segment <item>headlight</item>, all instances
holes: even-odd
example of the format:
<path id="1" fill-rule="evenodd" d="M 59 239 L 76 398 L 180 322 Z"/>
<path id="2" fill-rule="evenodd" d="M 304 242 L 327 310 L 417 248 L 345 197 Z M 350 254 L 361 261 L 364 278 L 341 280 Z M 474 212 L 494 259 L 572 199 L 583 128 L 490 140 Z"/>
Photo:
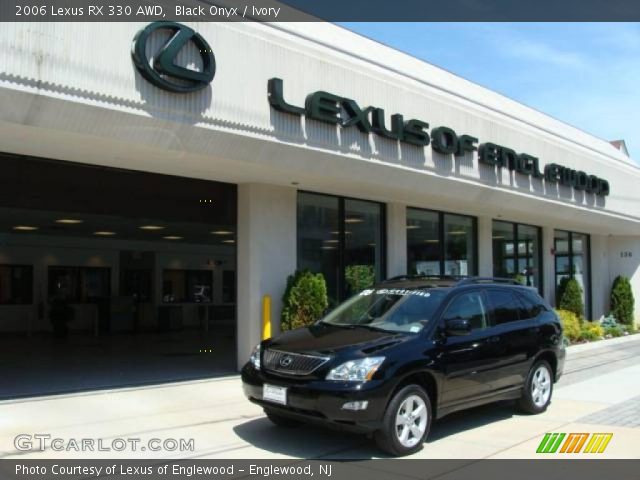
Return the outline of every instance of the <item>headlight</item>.
<path id="1" fill-rule="evenodd" d="M 254 347 L 250 357 L 250 361 L 254 367 L 255 369 L 259 370 L 261 365 L 260 359 L 261 345 L 259 344 Z"/>
<path id="2" fill-rule="evenodd" d="M 364 382 L 370 380 L 375 372 L 385 359 L 385 357 L 369 357 L 363 359 L 348 361 L 333 369 L 329 373 L 325 380 L 350 381 L 355 381 Z"/>

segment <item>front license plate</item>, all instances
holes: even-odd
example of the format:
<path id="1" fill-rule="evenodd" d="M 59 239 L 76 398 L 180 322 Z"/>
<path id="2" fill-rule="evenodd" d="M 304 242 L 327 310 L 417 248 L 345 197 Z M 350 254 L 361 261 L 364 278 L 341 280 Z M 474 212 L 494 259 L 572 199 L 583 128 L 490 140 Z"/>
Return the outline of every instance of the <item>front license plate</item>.
<path id="1" fill-rule="evenodd" d="M 286 405 L 287 401 L 287 388 L 283 387 L 265 384 L 263 386 L 263 399 L 265 400 L 284 405 Z"/>

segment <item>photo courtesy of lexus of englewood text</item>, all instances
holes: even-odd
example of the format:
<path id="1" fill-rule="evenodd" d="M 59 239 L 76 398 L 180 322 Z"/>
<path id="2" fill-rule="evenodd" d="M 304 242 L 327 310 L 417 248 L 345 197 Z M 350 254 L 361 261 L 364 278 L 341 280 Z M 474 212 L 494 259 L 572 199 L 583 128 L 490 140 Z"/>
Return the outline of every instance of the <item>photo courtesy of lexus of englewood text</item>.
<path id="1" fill-rule="evenodd" d="M 633 478 L 640 458 L 640 135 L 640 7 L 630 0 L 537 2 L 416 1 L 198 0 L 3 0 L 0 9 L 0 479 L 161 478 L 508 478 Z"/>

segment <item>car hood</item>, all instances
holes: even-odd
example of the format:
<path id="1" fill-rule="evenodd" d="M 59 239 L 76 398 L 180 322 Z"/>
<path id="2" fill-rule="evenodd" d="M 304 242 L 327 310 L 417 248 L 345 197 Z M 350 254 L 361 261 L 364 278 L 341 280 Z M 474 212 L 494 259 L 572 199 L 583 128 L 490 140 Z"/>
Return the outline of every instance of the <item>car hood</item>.
<path id="1" fill-rule="evenodd" d="M 320 323 L 307 327 L 299 328 L 282 334 L 269 342 L 265 347 L 295 353 L 316 353 L 326 355 L 347 351 L 355 351 L 368 355 L 376 353 L 399 344 L 416 336 L 399 333 L 372 330 L 362 327 L 346 328 Z"/>

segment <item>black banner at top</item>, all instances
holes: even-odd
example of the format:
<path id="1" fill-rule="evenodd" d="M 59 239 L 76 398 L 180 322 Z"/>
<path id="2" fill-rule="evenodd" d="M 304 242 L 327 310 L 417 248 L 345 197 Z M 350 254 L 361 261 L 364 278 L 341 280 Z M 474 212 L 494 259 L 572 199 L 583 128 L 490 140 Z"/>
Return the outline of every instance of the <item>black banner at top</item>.
<path id="1" fill-rule="evenodd" d="M 640 21 L 640 3 L 636 0 L 283 0 L 279 1 L 273 0 L 0 0 L 0 22 L 62 21 L 66 22 L 155 21 L 264 21 L 271 22 L 312 21 L 411 22 L 420 21 L 443 22 L 518 22 L 533 21 L 556 22 L 631 22 Z"/>

